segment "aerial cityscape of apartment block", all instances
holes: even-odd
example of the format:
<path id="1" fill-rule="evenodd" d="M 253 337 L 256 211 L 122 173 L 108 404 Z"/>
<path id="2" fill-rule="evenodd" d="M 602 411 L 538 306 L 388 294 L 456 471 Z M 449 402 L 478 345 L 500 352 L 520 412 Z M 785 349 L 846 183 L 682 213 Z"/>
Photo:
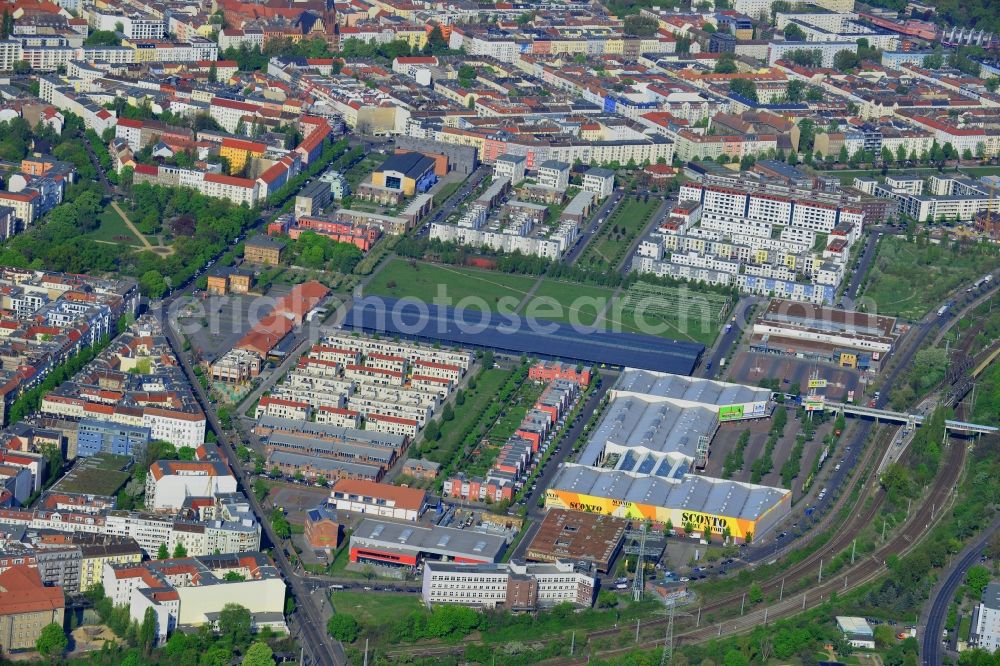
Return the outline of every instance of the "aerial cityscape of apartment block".
<path id="1" fill-rule="evenodd" d="M 371 0 L 0 0 L 0 656 L 20 663 L 224 666 L 416 664 L 990 665 L 1000 656 L 1000 94 L 1000 8 L 994 0 L 614 0 L 534 2 Z"/>

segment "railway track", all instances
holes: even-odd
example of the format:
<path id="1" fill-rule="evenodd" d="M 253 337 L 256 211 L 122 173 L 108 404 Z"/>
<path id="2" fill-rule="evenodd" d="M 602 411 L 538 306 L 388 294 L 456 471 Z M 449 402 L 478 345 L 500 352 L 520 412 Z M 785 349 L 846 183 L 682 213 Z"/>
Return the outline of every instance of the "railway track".
<path id="1" fill-rule="evenodd" d="M 828 601 L 832 593 L 847 591 L 874 581 L 887 571 L 885 561 L 892 555 L 903 555 L 918 544 L 922 536 L 942 516 L 964 467 L 966 448 L 962 443 L 951 443 L 941 466 L 942 471 L 926 498 L 923 507 L 930 505 L 936 508 L 933 517 L 917 511 L 908 520 L 886 543 L 870 555 L 862 558 L 853 566 L 811 586 L 809 590 L 800 594 L 790 595 L 779 602 L 752 610 L 739 617 L 701 626 L 690 627 L 691 619 L 687 617 L 675 618 L 675 645 L 697 643 L 719 637 L 744 633 L 773 620 L 791 616 L 816 607 Z M 592 653 L 591 657 L 607 658 L 641 649 L 651 649 L 663 645 L 663 637 L 653 637 L 622 647 Z M 585 637 L 590 641 L 631 632 L 616 629 L 592 632 Z M 552 660 L 546 663 L 573 666 L 587 663 L 589 659 L 585 656 L 580 658 Z M 644 626 L 647 630 L 652 626 L 664 626 L 666 617 L 648 621 Z M 824 550 L 829 556 L 842 551 Z M 811 571 L 800 571 L 799 580 Z M 815 571 L 818 580 L 818 567 Z"/>

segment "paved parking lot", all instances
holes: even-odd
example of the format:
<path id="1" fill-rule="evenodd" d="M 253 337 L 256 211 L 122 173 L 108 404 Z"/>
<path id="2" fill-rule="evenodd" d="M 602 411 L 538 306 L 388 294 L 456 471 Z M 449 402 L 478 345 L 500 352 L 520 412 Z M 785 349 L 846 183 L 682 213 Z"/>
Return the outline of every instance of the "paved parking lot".
<path id="1" fill-rule="evenodd" d="M 201 358 L 212 359 L 230 349 L 257 321 L 270 312 L 275 301 L 290 291 L 289 285 L 278 285 L 265 296 L 192 296 L 179 305 L 176 314 L 181 330 L 191 343 L 192 347 Z"/>
<path id="2" fill-rule="evenodd" d="M 824 393 L 830 400 L 841 401 L 849 390 L 858 390 L 861 386 L 861 374 L 853 370 L 793 357 L 743 351 L 735 356 L 729 374 L 729 381 L 757 386 L 761 379 L 774 378 L 788 381 L 781 384 L 786 391 L 792 384 L 798 384 L 804 393 L 807 387 L 809 378 L 814 372 L 818 372 L 820 378 L 827 380 L 828 384 Z"/>
<path id="3" fill-rule="evenodd" d="M 280 484 L 274 487 L 269 497 L 274 506 L 283 508 L 286 512 L 290 522 L 302 524 L 305 519 L 305 512 L 315 507 L 329 498 L 330 494 L 330 489 L 304 485 Z"/>

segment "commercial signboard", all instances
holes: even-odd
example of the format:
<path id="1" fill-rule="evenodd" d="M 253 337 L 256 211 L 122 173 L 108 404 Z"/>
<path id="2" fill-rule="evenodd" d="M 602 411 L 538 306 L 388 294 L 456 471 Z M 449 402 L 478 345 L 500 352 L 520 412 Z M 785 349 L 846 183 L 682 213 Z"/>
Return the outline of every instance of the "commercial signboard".
<path id="1" fill-rule="evenodd" d="M 824 409 L 824 396 L 808 396 L 803 399 L 803 407 L 806 412 L 821 411 Z"/>
<path id="2" fill-rule="evenodd" d="M 768 401 L 757 401 L 753 402 L 721 406 L 719 409 L 719 418 L 720 422 L 732 421 L 742 419 L 761 418 L 767 415 L 768 411 Z"/>
<path id="3" fill-rule="evenodd" d="M 729 405 L 721 406 L 719 410 L 719 421 L 722 422 L 737 420 L 744 418 L 744 404 L 737 404 L 735 405 Z"/>
<path id="4" fill-rule="evenodd" d="M 812 389 L 815 388 L 827 388 L 827 379 L 808 379 L 808 388 Z"/>
<path id="5" fill-rule="evenodd" d="M 545 499 L 546 507 L 581 511 L 624 518 L 647 520 L 664 524 L 669 520 L 676 531 L 681 532 L 686 524 L 694 527 L 693 531 L 701 533 L 708 531 L 719 536 L 726 532 L 733 538 L 744 539 L 746 535 L 756 533 L 756 521 L 752 520 L 632 502 L 556 489 L 547 489 Z"/>

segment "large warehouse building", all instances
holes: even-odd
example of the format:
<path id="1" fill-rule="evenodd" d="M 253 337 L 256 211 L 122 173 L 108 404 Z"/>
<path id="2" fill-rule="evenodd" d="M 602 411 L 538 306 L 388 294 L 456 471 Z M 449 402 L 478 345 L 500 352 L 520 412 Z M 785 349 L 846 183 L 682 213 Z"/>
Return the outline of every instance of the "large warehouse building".
<path id="1" fill-rule="evenodd" d="M 773 527 L 790 510 L 791 494 L 789 490 L 695 475 L 692 470 L 707 460 L 712 439 L 721 422 L 767 417 L 771 414 L 770 392 L 764 389 L 627 368 L 609 394 L 611 402 L 576 463 L 562 466 L 546 493 L 546 506 L 629 518 L 648 519 L 665 524 L 668 520 L 679 530 L 684 524 L 694 524 L 696 534 L 708 530 L 717 535 L 727 534 L 738 541 L 749 540 Z"/>
<path id="2" fill-rule="evenodd" d="M 342 327 L 346 330 L 384 334 L 467 348 L 486 348 L 515 355 L 528 354 L 538 358 L 569 361 L 573 363 L 602 364 L 642 368 L 685 375 L 691 374 L 704 348 L 702 344 L 665 339 L 660 337 L 593 329 L 581 332 L 572 326 L 511 315 L 503 316 L 434 305 L 410 299 L 395 299 L 380 297 L 367 297 L 354 300 L 354 306 L 346 314 Z"/>
<path id="3" fill-rule="evenodd" d="M 835 364 L 841 367 L 876 372 L 883 367 L 899 336 L 895 318 L 778 299 L 774 299 L 754 324 L 750 345 L 752 351 L 795 356 Z"/>

